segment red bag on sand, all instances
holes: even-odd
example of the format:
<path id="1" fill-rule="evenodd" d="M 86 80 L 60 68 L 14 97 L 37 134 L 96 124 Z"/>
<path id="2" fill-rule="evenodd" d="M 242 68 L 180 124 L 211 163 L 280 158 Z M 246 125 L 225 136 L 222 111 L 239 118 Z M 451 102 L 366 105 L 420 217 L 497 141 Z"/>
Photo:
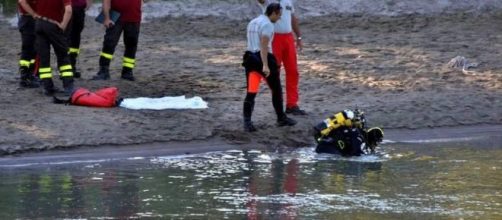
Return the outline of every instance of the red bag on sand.
<path id="1" fill-rule="evenodd" d="M 74 92 L 71 96 L 70 100 L 66 101 L 62 101 L 54 97 L 54 103 L 68 103 L 72 105 L 84 106 L 93 107 L 116 107 L 121 101 L 117 99 L 119 91 L 116 87 L 107 87 L 109 88 L 104 88 L 94 92 L 89 91 L 89 90 L 84 88 L 80 88 L 74 91 Z"/>

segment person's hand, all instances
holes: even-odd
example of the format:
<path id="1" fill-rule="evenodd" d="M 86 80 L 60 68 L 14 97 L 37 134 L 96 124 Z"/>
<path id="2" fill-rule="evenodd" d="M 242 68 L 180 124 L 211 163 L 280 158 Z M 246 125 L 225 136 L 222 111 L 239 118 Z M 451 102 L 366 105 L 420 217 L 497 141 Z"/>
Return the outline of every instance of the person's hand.
<path id="1" fill-rule="evenodd" d="M 270 70 L 268 66 L 264 66 L 263 70 L 263 74 L 264 74 L 267 79 L 270 74 Z"/>
<path id="2" fill-rule="evenodd" d="M 66 25 L 65 27 L 62 23 L 57 23 L 57 26 L 63 31 L 67 30 L 66 29 Z"/>
<path id="3" fill-rule="evenodd" d="M 303 42 L 301 37 L 300 37 L 296 39 L 298 40 L 296 42 L 297 50 L 300 52 L 304 51 L 303 50 Z"/>
<path id="4" fill-rule="evenodd" d="M 113 26 L 114 24 L 114 22 L 108 18 L 109 19 L 105 19 L 103 23 L 103 25 L 107 28 L 109 28 Z"/>

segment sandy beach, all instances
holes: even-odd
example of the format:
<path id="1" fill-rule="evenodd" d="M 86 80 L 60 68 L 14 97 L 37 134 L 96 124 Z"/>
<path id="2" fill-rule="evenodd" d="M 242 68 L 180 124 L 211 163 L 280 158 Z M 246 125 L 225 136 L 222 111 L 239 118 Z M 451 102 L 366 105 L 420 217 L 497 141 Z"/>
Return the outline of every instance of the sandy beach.
<path id="1" fill-rule="evenodd" d="M 309 116 L 291 116 L 300 122 L 294 127 L 276 127 L 269 89 L 262 85 L 253 117 L 259 132 L 247 133 L 242 130 L 242 102 L 245 95 L 244 71 L 240 64 L 246 38 L 245 31 L 248 20 L 230 19 L 221 16 L 177 17 L 155 18 L 142 25 L 135 74 L 138 80 L 134 82 L 119 80 L 123 43 L 119 44 L 111 69 L 112 80 L 96 82 L 88 80 L 98 71 L 98 61 L 104 30 L 89 17 L 83 34 L 82 49 L 79 66 L 83 75 L 76 82 L 76 86 L 94 89 L 115 85 L 123 98 L 175 96 L 179 95 L 200 96 L 210 104 L 207 110 L 188 110 L 138 111 L 121 108 L 102 109 L 51 104 L 52 99 L 42 95 L 41 89 L 21 89 L 18 85 L 17 65 L 20 45 L 18 31 L 5 21 L 0 26 L 0 138 L 0 155 L 57 148 L 72 148 L 84 146 L 151 144 L 165 143 L 166 148 L 172 142 L 215 141 L 231 145 L 303 147 L 314 143 L 308 131 L 316 123 L 333 113 L 345 109 L 358 107 L 365 111 L 370 126 L 381 126 L 385 129 L 409 129 L 502 124 L 502 16 L 498 13 L 457 13 L 426 15 L 415 14 L 394 16 L 374 15 L 329 15 L 304 17 L 301 21 L 305 49 L 299 54 L 300 84 L 300 105 L 308 112 Z M 447 67 L 447 63 L 456 56 L 462 56 L 480 65 L 467 71 Z"/>

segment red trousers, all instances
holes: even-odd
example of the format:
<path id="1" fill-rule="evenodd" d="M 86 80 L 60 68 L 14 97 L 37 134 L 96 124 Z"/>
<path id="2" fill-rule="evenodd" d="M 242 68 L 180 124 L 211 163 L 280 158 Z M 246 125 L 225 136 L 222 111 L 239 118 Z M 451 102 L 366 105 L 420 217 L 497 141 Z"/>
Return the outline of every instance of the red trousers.
<path id="1" fill-rule="evenodd" d="M 277 65 L 278 65 L 280 69 L 283 64 L 284 66 L 286 78 L 286 108 L 289 108 L 298 106 L 299 97 L 298 90 L 299 78 L 299 74 L 297 64 L 297 56 L 295 42 L 294 38 L 293 33 L 284 34 L 276 33 L 275 32 L 272 44 L 273 53 L 277 61 Z"/>

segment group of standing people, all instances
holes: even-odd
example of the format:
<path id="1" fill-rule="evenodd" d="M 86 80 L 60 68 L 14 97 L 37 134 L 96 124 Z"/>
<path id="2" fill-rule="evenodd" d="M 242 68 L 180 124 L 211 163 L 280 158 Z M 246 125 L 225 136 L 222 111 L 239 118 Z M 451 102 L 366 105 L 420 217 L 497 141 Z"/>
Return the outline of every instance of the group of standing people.
<path id="1" fill-rule="evenodd" d="M 252 20 L 247 27 L 247 48 L 243 57 L 243 65 L 245 68 L 247 84 L 247 92 L 243 107 L 244 131 L 253 132 L 257 130 L 252 122 L 251 118 L 254 107 L 255 99 L 259 89 L 260 82 L 263 78 L 270 88 L 272 93 L 272 101 L 277 117 L 277 126 L 292 126 L 296 124 L 296 121 L 286 116 L 286 114 L 299 115 L 306 115 L 307 113 L 298 106 L 299 94 L 298 90 L 299 78 L 299 73 L 297 65 L 297 48 L 301 50 L 303 46 L 301 32 L 298 24 L 298 20 L 294 13 L 295 11 L 294 6 L 290 0 L 280 0 L 276 1 L 268 0 L 256 0 L 262 9 L 263 14 Z M 286 77 L 286 109 L 284 110 L 283 103 L 282 90 L 280 78 L 280 70 L 283 65 Z"/>
<path id="2" fill-rule="evenodd" d="M 308 114 L 298 106 L 299 98 L 298 90 L 299 76 L 297 65 L 297 48 L 302 50 L 302 38 L 291 0 L 281 0 L 274 2 L 276 0 L 256 0 L 264 13 L 249 23 L 247 36 L 248 40 L 247 50 L 244 56 L 243 64 L 246 70 L 247 92 L 243 108 L 245 131 L 257 131 L 251 120 L 256 95 L 262 78 L 266 80 L 272 91 L 273 104 L 277 117 L 278 126 L 291 126 L 297 123 L 285 114 L 300 115 Z M 19 29 L 22 40 L 22 48 L 20 62 L 20 86 L 28 88 L 38 88 L 41 81 L 45 94 L 51 96 L 60 90 L 54 85 L 50 57 L 51 45 L 56 55 L 59 74 L 66 94 L 71 94 L 74 90 L 74 78 L 80 78 L 81 74 L 77 69 L 77 60 L 80 53 L 81 34 L 84 28 L 86 10 L 92 5 L 92 0 L 19 0 Z M 109 66 L 119 40 L 122 34 L 125 47 L 121 75 L 121 79 L 135 81 L 133 70 L 136 65 L 136 56 L 142 13 L 143 0 L 103 0 L 102 14 L 104 18 L 102 22 L 106 30 L 99 60 L 99 71 L 91 80 L 110 80 Z M 286 75 L 286 107 L 284 111 L 282 89 L 280 81 L 280 69 L 283 65 Z M 112 13 L 118 14 L 118 20 L 113 20 Z M 35 61 L 38 57 L 38 69 Z M 36 78 L 35 71 L 40 80 Z"/>
<path id="3" fill-rule="evenodd" d="M 243 106 L 244 131 L 253 132 L 257 130 L 251 119 L 257 94 L 262 80 L 266 81 L 272 93 L 272 102 L 277 118 L 277 126 L 294 126 L 297 122 L 286 115 L 308 115 L 299 106 L 299 73 L 297 63 L 297 49 L 303 50 L 302 37 L 292 0 L 256 0 L 264 12 L 247 25 L 247 47 L 243 57 L 243 65 L 246 73 L 247 91 Z M 58 91 L 54 85 L 50 60 L 50 47 L 52 46 L 56 55 L 60 78 L 63 82 L 64 92 L 68 94 L 74 91 L 73 79 L 81 76 L 76 67 L 80 49 L 81 34 L 85 24 L 85 12 L 92 3 L 91 0 L 19 0 L 19 28 L 22 40 L 22 50 L 20 62 L 21 86 L 29 88 L 39 87 L 39 82 L 33 72 L 37 72 L 35 58 L 39 59 L 38 74 L 46 95 L 52 95 Z M 125 47 L 121 76 L 122 79 L 134 81 L 133 70 L 136 64 L 135 56 L 137 49 L 142 13 L 143 0 L 103 0 L 102 22 L 106 30 L 99 62 L 99 71 L 91 80 L 110 80 L 109 66 L 119 40 L 122 34 Z M 320 153 L 336 153 L 344 155 L 357 156 L 369 151 L 374 152 L 375 147 L 383 140 L 383 130 L 377 127 L 366 129 L 363 114 L 359 111 L 346 110 L 336 114 L 314 127 L 314 135 L 318 145 L 316 151 Z M 280 71 L 283 66 L 285 71 L 286 105 L 284 110 Z"/>
<path id="4" fill-rule="evenodd" d="M 71 94 L 74 90 L 74 78 L 80 78 L 81 74 L 76 67 L 77 62 L 80 51 L 81 34 L 85 24 L 85 12 L 92 5 L 92 0 L 18 0 L 19 18 L 18 27 L 21 34 L 21 40 L 22 44 L 19 64 L 20 80 L 20 86 L 27 88 L 39 88 L 41 83 L 44 89 L 44 94 L 51 96 L 60 91 L 54 85 L 50 57 L 51 45 L 56 56 L 59 76 L 62 81 L 65 94 Z M 100 60 L 100 69 L 96 76 L 91 79 L 96 80 L 106 80 L 110 78 L 108 69 L 116 46 L 123 32 L 124 34 L 124 43 L 126 48 L 123 60 L 122 79 L 134 81 L 133 71 L 135 64 L 135 56 L 138 42 L 141 18 L 141 11 L 143 0 L 103 0 L 103 11 L 104 19 L 103 24 L 106 28 Z M 112 21 L 109 14 L 113 11 L 120 15 L 116 22 Z"/>

